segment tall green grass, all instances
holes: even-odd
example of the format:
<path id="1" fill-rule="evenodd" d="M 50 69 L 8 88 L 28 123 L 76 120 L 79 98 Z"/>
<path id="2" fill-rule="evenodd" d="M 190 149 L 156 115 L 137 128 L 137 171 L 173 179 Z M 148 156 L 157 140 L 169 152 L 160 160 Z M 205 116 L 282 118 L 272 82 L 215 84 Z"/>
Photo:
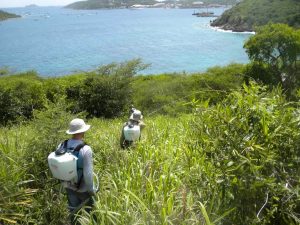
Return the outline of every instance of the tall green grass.
<path id="1" fill-rule="evenodd" d="M 297 102 L 287 102 L 279 89 L 270 92 L 254 83 L 230 94 L 224 101 L 210 107 L 208 102 L 194 102 L 195 113 L 173 117 L 165 116 L 145 117 L 146 127 L 142 134 L 142 140 L 129 150 L 120 150 L 119 141 L 122 125 L 125 119 L 92 119 L 87 122 L 93 126 L 86 134 L 85 141 L 92 146 L 94 154 L 94 168 L 100 179 L 100 189 L 96 197 L 96 204 L 91 216 L 82 211 L 78 213 L 79 219 L 83 224 L 208 224 L 299 224 L 299 191 L 300 187 L 299 182 L 299 132 L 300 116 Z M 58 143 L 68 137 L 64 134 L 70 120 L 76 116 L 65 112 L 63 104 L 52 105 L 46 110 L 35 114 L 33 120 L 25 124 L 0 129 L 1 156 L 5 159 L 5 164 L 0 164 L 1 177 L 0 202 L 0 224 L 67 224 L 66 199 L 59 189 L 59 185 L 50 175 L 46 159 L 48 154 L 55 149 Z"/>
<path id="2" fill-rule="evenodd" d="M 27 220 L 27 215 L 28 211 L 27 209 L 33 206 L 33 197 L 37 190 L 35 189 L 26 187 L 26 184 L 32 182 L 31 178 L 25 174 L 24 169 L 27 165 L 23 163 L 23 158 L 28 135 L 28 126 L 18 126 L 11 129 L 7 128 L 2 128 L 0 131 L 0 154 L 1 158 L 0 171 L 0 223 L 9 223 L 13 224 L 22 223 L 27 223 L 30 219 Z"/>

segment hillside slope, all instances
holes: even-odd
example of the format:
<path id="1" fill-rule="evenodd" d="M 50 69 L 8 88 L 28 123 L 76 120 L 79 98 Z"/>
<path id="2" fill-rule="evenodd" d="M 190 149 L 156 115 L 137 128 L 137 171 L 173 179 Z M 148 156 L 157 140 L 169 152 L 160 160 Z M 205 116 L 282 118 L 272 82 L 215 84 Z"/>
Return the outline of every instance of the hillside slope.
<path id="1" fill-rule="evenodd" d="M 81 1 L 75 2 L 66 6 L 66 8 L 77 9 L 93 9 L 110 8 L 114 8 L 127 7 L 136 4 L 140 4 L 149 5 L 157 3 L 155 0 L 130 0 L 126 1 L 118 0 L 89 0 L 85 1 Z"/>
<path id="2" fill-rule="evenodd" d="M 157 3 L 160 1 L 152 0 L 88 0 L 86 1 L 78 1 L 66 6 L 66 8 L 79 9 L 93 9 L 110 8 L 114 8 L 129 7 L 135 4 L 146 5 L 152 5 Z M 211 3 L 220 4 L 236 4 L 237 0 L 203 0 L 205 1 L 201 1 L 205 4 L 213 4 Z M 190 7 L 194 7 L 196 6 L 192 3 L 196 1 L 194 0 L 180 0 L 176 2 L 176 3 Z M 170 4 L 174 4 L 174 0 L 166 0 L 165 3 Z"/>
<path id="3" fill-rule="evenodd" d="M 211 25 L 219 27 L 226 30 L 241 31 L 253 31 L 256 25 L 264 25 L 270 22 L 275 23 L 284 23 L 296 28 L 300 28 L 300 1 L 298 0 L 244 0 L 232 8 L 224 12 L 222 16 L 213 21 Z"/>
<path id="4" fill-rule="evenodd" d="M 21 17 L 19 15 L 8 13 L 4 11 L 0 10 L 0 21 L 1 21 L 12 18 L 16 18 Z"/>
<path id="5" fill-rule="evenodd" d="M 162 116 L 154 117 L 144 113 L 146 126 L 143 131 L 141 140 L 134 148 L 127 151 L 121 150 L 119 146 L 120 131 L 125 118 L 107 119 L 92 119 L 88 121 L 91 127 L 84 140 L 92 146 L 94 161 L 94 170 L 100 179 L 100 187 L 92 217 L 85 213 L 80 213 L 82 224 L 184 224 L 188 225 L 201 224 L 213 224 L 205 222 L 205 217 L 216 225 L 229 224 L 253 225 L 286 224 L 292 225 L 299 224 L 295 217 L 300 208 L 299 182 L 299 126 L 300 114 L 297 102 L 287 102 L 279 89 L 269 92 L 254 84 L 232 93 L 227 99 L 209 107 L 206 102 L 197 102 L 197 110 L 192 114 L 175 117 Z M 66 104 L 50 104 L 47 110 L 36 112 L 34 119 L 16 126 L 0 127 L 0 154 L 5 163 L 0 163 L 0 194 L 7 198 L 0 198 L 1 211 L 0 224 L 48 224 L 50 217 L 52 224 L 69 224 L 65 197 L 60 192 L 59 182 L 51 176 L 46 159 L 49 153 L 55 150 L 57 145 L 68 137 L 64 132 L 68 127 L 68 122 L 76 116 L 64 111 Z M 259 219 L 257 213 L 266 200 L 271 195 Z"/>

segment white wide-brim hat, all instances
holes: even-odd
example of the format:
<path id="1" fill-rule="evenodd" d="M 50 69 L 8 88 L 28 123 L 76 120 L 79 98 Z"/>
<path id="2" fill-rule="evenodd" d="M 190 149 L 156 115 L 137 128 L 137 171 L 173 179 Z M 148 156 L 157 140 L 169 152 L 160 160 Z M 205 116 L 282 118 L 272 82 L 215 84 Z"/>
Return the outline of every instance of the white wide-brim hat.
<path id="1" fill-rule="evenodd" d="M 66 131 L 67 134 L 72 134 L 83 133 L 90 129 L 91 126 L 86 124 L 85 123 L 82 119 L 80 119 L 76 118 L 71 121 L 69 126 L 69 130 Z"/>
<path id="2" fill-rule="evenodd" d="M 143 117 L 141 113 L 142 112 L 138 110 L 134 110 L 134 111 L 131 115 L 129 119 L 131 120 L 138 121 L 139 122 Z"/>

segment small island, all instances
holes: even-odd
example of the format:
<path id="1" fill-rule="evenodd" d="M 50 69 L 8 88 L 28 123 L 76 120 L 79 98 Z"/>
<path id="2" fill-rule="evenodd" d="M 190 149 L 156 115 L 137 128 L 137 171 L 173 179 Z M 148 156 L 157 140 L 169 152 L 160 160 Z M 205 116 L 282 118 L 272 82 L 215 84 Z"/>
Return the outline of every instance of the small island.
<path id="1" fill-rule="evenodd" d="M 287 24 L 292 27 L 299 28 L 300 26 L 300 0 L 271 0 L 243 0 L 230 9 L 226 11 L 218 18 L 211 23 L 211 26 L 217 27 L 226 30 L 230 30 L 238 32 L 254 31 L 255 26 L 259 26 L 264 25 L 270 22 L 275 23 L 282 23 Z"/>
<path id="2" fill-rule="evenodd" d="M 30 5 L 26 5 L 25 8 L 33 8 L 40 7 L 38 5 L 34 4 L 28 4 Z"/>
<path id="3" fill-rule="evenodd" d="M 17 18 L 21 17 L 21 16 L 14 14 L 6 12 L 2 10 L 0 10 L 0 21 L 6 20 L 8 19 Z"/>

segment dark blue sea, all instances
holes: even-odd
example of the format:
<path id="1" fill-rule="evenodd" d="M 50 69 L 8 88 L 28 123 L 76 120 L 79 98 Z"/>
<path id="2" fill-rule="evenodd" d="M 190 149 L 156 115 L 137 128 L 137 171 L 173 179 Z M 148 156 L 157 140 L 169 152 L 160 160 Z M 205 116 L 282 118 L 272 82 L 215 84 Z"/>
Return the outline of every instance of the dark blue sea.
<path id="1" fill-rule="evenodd" d="M 209 23 L 213 18 L 203 18 L 192 16 L 194 9 L 142 9 L 136 10 L 126 9 L 104 10 L 94 10 L 88 11 L 67 9 L 59 7 L 37 7 L 35 8 L 10 8 L 5 10 L 23 16 L 19 19 L 13 19 L 0 22 L 0 67 L 7 67 L 14 72 L 34 70 L 45 76 L 56 76 L 68 74 L 79 71 L 87 71 L 95 69 L 99 66 L 115 62 L 121 62 L 132 59 L 141 58 L 144 62 L 152 65 L 141 74 L 154 74 L 174 72 L 193 72 L 204 71 L 211 66 L 224 65 L 234 62 L 243 63 L 249 61 L 242 45 L 251 34 L 222 32 L 210 28 Z M 220 15 L 225 9 L 219 8 L 208 10 Z"/>

